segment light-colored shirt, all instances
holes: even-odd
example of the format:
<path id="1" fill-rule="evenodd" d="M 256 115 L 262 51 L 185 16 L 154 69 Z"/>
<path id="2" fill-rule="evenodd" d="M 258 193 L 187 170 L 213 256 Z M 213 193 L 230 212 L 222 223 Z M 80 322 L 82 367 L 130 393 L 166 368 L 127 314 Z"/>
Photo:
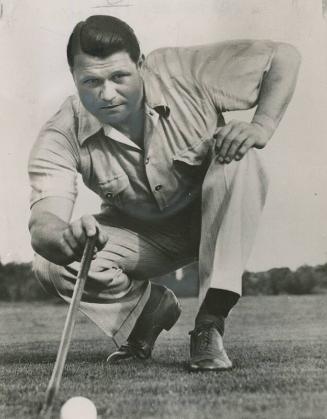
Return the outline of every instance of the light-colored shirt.
<path id="1" fill-rule="evenodd" d="M 209 150 L 213 145 L 213 136 L 217 127 L 224 124 L 223 112 L 249 109 L 257 104 L 263 77 L 270 67 L 276 45 L 269 41 L 255 41 L 241 40 L 184 48 L 165 48 L 153 51 L 147 58 L 142 69 L 145 93 L 145 128 L 143 149 L 113 127 L 103 125 L 84 108 L 77 96 L 69 97 L 54 116 L 43 127 L 30 155 L 29 172 L 32 190 L 31 205 L 47 197 L 61 197 L 74 201 L 77 194 L 76 177 L 80 172 L 86 185 L 102 198 L 102 212 L 109 214 L 114 211 L 136 218 L 150 220 L 163 220 L 180 212 L 187 207 L 199 196 Z"/>

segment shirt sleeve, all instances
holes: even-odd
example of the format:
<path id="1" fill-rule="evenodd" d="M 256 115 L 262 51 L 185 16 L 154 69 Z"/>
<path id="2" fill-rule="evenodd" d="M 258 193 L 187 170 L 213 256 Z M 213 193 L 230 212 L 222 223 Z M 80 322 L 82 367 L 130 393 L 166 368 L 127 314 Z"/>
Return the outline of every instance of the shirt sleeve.
<path id="1" fill-rule="evenodd" d="M 269 41 L 260 41 L 243 40 L 239 41 L 228 41 L 203 47 L 195 48 L 193 59 L 193 74 L 196 81 L 205 88 L 214 105 L 218 112 L 241 110 L 249 109 L 253 107 L 257 104 L 264 75 L 269 71 L 276 47 L 276 43 Z"/>
<path id="2" fill-rule="evenodd" d="M 255 40 L 233 40 L 217 43 L 190 47 L 164 48 L 155 51 L 147 57 L 147 64 L 160 77 L 165 78 L 168 73 L 170 78 L 175 80 L 193 95 L 199 95 L 203 99 L 208 99 L 218 112 L 250 109 L 256 105 L 259 97 L 261 84 L 265 74 L 270 68 L 277 44 L 271 41 Z"/>
<path id="3" fill-rule="evenodd" d="M 37 202 L 48 197 L 61 197 L 75 202 L 77 194 L 77 174 L 78 160 L 74 148 L 66 136 L 59 129 L 46 127 L 41 132 L 31 151 L 28 166 L 28 170 L 31 187 L 30 204 L 31 208 Z"/>

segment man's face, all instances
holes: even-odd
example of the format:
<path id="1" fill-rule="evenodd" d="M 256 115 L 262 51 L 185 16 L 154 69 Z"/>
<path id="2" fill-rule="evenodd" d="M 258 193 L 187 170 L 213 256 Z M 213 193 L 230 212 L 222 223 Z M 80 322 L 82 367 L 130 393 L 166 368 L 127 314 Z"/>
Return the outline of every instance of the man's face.
<path id="1" fill-rule="evenodd" d="M 81 101 L 86 109 L 96 117 L 100 122 L 114 126 L 121 126 L 128 123 L 130 115 L 139 110 L 142 105 L 143 95 L 143 83 L 139 71 L 142 63 L 141 59 L 137 64 L 133 62 L 127 52 L 123 51 L 112 54 L 106 58 L 101 58 L 95 57 L 82 53 L 75 56 L 73 72 L 73 76 Z"/>

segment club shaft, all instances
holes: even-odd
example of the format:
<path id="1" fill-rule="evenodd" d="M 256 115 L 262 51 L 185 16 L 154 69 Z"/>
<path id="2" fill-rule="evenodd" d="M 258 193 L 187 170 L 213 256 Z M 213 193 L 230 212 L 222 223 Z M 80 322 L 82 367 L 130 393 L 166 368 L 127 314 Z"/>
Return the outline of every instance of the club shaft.
<path id="1" fill-rule="evenodd" d="M 91 262 L 93 257 L 95 244 L 97 239 L 97 234 L 87 239 L 81 262 L 80 269 L 78 274 L 66 319 L 54 368 L 53 369 L 52 375 L 47 388 L 43 412 L 44 413 L 51 407 L 54 399 L 59 389 L 62 375 L 68 352 L 74 327 L 78 310 Z"/>

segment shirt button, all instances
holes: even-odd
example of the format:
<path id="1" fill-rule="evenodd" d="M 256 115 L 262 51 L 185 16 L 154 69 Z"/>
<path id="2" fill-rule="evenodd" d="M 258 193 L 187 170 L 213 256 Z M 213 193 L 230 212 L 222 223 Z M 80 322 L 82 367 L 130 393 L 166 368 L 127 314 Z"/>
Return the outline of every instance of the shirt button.
<path id="1" fill-rule="evenodd" d="M 161 190 L 163 186 L 159 184 L 160 185 L 156 185 L 155 187 L 155 191 L 157 191 Z"/>
<path id="2" fill-rule="evenodd" d="M 106 197 L 109 198 L 111 198 L 113 196 L 111 192 L 107 192 L 109 193 L 106 193 Z"/>
<path id="3" fill-rule="evenodd" d="M 150 159 L 148 156 L 145 160 L 145 164 L 148 164 Z"/>

